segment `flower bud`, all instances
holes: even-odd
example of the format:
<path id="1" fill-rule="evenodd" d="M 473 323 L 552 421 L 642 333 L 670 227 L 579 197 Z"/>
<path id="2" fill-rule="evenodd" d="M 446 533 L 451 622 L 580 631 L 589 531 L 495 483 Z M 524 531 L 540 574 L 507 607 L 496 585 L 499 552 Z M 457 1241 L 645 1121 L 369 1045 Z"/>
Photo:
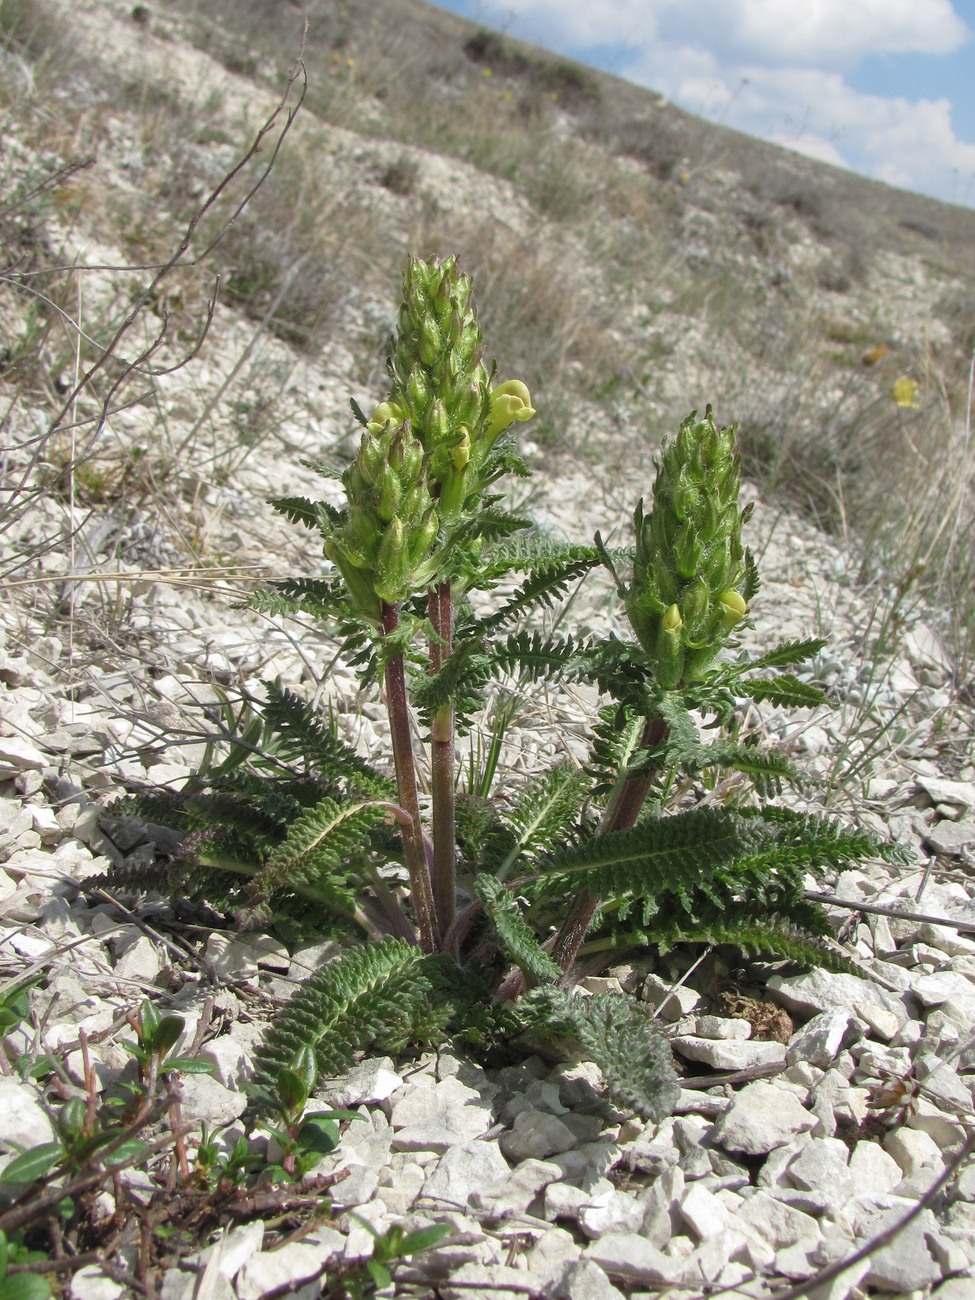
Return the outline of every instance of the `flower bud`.
<path id="1" fill-rule="evenodd" d="M 354 548 L 364 558 L 363 568 L 374 560 L 384 531 L 381 522 L 372 508 L 360 501 L 351 505 L 347 529 L 343 530 Z"/>
<path id="2" fill-rule="evenodd" d="M 470 460 L 471 446 L 471 442 L 469 431 L 465 428 L 460 442 L 455 445 L 451 452 L 451 457 L 454 468 L 459 471 L 463 470 Z"/>
<path id="3" fill-rule="evenodd" d="M 680 599 L 680 607 L 686 629 L 686 635 L 690 642 L 700 641 L 706 634 L 711 600 L 710 590 L 707 583 L 700 575 L 687 586 Z"/>
<path id="4" fill-rule="evenodd" d="M 375 434 L 381 433 L 389 427 L 398 427 L 406 417 L 405 411 L 396 403 L 389 401 L 385 401 L 378 404 L 374 411 L 372 416 L 366 427 L 369 432 Z"/>
<path id="5" fill-rule="evenodd" d="M 337 568 L 347 590 L 361 613 L 369 619 L 378 620 L 380 613 L 379 601 L 374 589 L 371 571 L 358 566 L 351 562 L 348 553 L 334 537 L 325 542 L 325 555 Z"/>
<path id="6" fill-rule="evenodd" d="M 434 448 L 449 436 L 451 427 L 450 420 L 442 400 L 437 400 L 432 405 L 426 423 L 424 431 L 424 441 L 429 451 Z"/>
<path id="7" fill-rule="evenodd" d="M 671 690 L 677 687 L 683 674 L 684 654 L 681 636 L 682 622 L 679 609 L 675 604 L 668 608 L 661 620 L 655 650 L 655 673 L 659 686 L 665 690 Z"/>
<path id="8" fill-rule="evenodd" d="M 697 573 L 703 560 L 703 547 L 700 539 L 696 534 L 693 524 L 688 521 L 679 527 L 673 543 L 673 561 L 678 575 L 685 580 L 692 579 Z"/>
<path id="9" fill-rule="evenodd" d="M 425 316 L 421 326 L 419 345 L 419 354 L 421 362 L 428 367 L 432 367 L 440 354 L 443 342 L 441 333 L 435 321 L 429 316 Z"/>
<path id="10" fill-rule="evenodd" d="M 726 633 L 731 631 L 746 616 L 747 606 L 743 597 L 736 590 L 728 590 L 721 593 L 718 598 L 718 603 L 722 610 L 722 631 Z"/>
<path id="11" fill-rule="evenodd" d="M 402 489 L 399 478 L 394 469 L 387 462 L 377 485 L 377 490 L 375 498 L 375 511 L 380 520 L 385 524 L 389 524 L 397 510 L 402 496 Z"/>
<path id="12" fill-rule="evenodd" d="M 408 576 L 409 558 L 407 552 L 404 524 L 395 515 L 385 530 L 377 558 L 374 585 L 376 595 L 383 601 L 389 604 L 399 603 L 408 593 Z"/>
<path id="13" fill-rule="evenodd" d="M 439 530 L 439 518 L 436 509 L 431 508 L 419 526 L 412 530 L 409 542 L 410 566 L 414 568 L 422 563 L 427 558 L 432 547 L 436 541 Z"/>
<path id="14" fill-rule="evenodd" d="M 459 469 L 451 465 L 447 470 L 443 478 L 437 504 L 440 517 L 443 523 L 448 524 L 453 523 L 461 512 L 465 500 L 467 487 L 465 480 L 467 471 L 463 468 Z"/>
<path id="15" fill-rule="evenodd" d="M 421 420 L 425 416 L 431 401 L 431 392 L 429 382 L 423 370 L 415 366 L 411 371 L 407 383 L 407 396 L 411 412 L 416 420 Z"/>
<path id="16" fill-rule="evenodd" d="M 403 522 L 408 528 L 420 522 L 429 510 L 432 504 L 429 490 L 424 483 L 417 483 L 404 494 L 397 513 Z"/>

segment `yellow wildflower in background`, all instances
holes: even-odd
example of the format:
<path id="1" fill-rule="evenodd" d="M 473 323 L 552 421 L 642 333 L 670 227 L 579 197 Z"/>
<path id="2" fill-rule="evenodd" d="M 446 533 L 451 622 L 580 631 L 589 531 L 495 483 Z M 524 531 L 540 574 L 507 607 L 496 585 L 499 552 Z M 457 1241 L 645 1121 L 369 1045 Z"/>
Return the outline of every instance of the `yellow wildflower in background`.
<path id="1" fill-rule="evenodd" d="M 920 404 L 917 399 L 919 390 L 918 382 L 907 376 L 902 376 L 896 380 L 891 389 L 891 395 L 898 406 L 913 409 L 920 409 Z"/>

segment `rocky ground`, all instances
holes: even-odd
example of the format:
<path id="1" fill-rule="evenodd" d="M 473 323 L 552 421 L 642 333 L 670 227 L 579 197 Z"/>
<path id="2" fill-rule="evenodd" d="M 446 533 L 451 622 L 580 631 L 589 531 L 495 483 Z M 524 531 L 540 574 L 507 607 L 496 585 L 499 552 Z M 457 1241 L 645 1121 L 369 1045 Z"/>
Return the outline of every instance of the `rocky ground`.
<path id="1" fill-rule="evenodd" d="M 827 783 L 847 774 L 833 793 L 839 812 L 889 834 L 918 854 L 912 867 L 851 870 L 835 881 L 837 935 L 862 974 L 781 974 L 755 967 L 727 975 L 719 990 L 714 973 L 679 956 L 620 967 L 588 986 L 623 989 L 654 1004 L 685 1075 L 676 1115 L 648 1125 L 607 1106 L 591 1067 L 552 1067 L 538 1058 L 492 1073 L 448 1053 L 416 1061 L 369 1060 L 327 1089 L 318 1105 L 352 1107 L 361 1115 L 317 1172 L 335 1176 L 330 1222 L 280 1249 L 266 1250 L 260 1220 L 234 1229 L 164 1274 L 162 1296 L 319 1295 L 323 1277 L 372 1251 L 371 1229 L 444 1223 L 449 1235 L 399 1268 L 396 1285 L 408 1293 L 460 1296 L 666 1294 L 690 1300 L 717 1286 L 729 1295 L 764 1296 L 816 1278 L 914 1211 L 897 1236 L 810 1294 L 966 1297 L 975 1293 L 975 1178 L 967 1165 L 943 1176 L 971 1134 L 975 1007 L 975 776 L 966 747 L 970 719 L 948 688 L 948 665 L 931 625 L 915 622 L 882 672 L 857 644 L 877 595 L 857 590 L 842 552 L 800 520 L 758 509 L 762 587 L 755 622 L 770 638 L 822 631 L 831 647 L 811 669 L 838 707 L 803 716 L 770 710 L 763 724 Z M 276 940 L 175 926 L 164 902 L 80 893 L 84 880 L 145 847 L 100 815 L 107 800 L 134 784 L 179 785 L 200 759 L 200 737 L 176 744 L 218 684 L 274 672 L 317 687 L 366 754 L 381 754 L 384 726 L 378 701 L 356 700 L 352 675 L 327 661 L 327 640 L 231 611 L 221 594 L 162 586 L 133 597 L 127 625 L 131 638 L 151 637 L 153 658 L 119 665 L 117 651 L 72 662 L 65 644 L 27 608 L 6 608 L 2 663 L 0 939 L 5 984 L 36 976 L 32 1020 L 6 1034 L 8 1067 L 0 1082 L 0 1140 L 7 1151 L 52 1140 L 51 1091 L 20 1079 L 15 1063 L 43 1050 L 57 1061 L 62 1096 L 83 1086 L 83 1038 L 101 1091 L 126 1069 L 127 1017 L 145 996 L 186 1018 L 185 1038 L 216 1073 L 181 1080 L 183 1121 L 219 1129 L 228 1150 L 241 1133 L 260 1146 L 268 1137 L 243 1130 L 244 1085 L 269 1004 L 328 954 L 328 945 L 290 953 Z M 582 690 L 528 710 L 508 747 L 515 768 L 582 750 L 585 717 L 595 701 Z M 574 535 L 582 500 L 604 528 L 620 514 L 616 491 L 587 470 L 547 483 L 544 526 Z M 69 1293 L 80 1300 L 127 1294 L 125 1284 L 91 1264 L 73 1275 Z M 605 591 L 573 611 L 583 627 L 616 617 Z M 274 477 L 273 459 L 250 468 Z"/>

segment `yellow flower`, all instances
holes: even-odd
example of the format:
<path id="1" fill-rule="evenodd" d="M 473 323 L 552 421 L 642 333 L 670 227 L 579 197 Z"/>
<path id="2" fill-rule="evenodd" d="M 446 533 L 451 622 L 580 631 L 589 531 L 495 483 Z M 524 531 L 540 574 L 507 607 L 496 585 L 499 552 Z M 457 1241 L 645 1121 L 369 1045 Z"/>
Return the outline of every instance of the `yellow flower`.
<path id="1" fill-rule="evenodd" d="M 907 376 L 902 376 L 896 380 L 891 389 L 891 395 L 896 404 L 903 408 L 920 409 L 920 404 L 917 399 L 919 390 L 918 382 Z"/>
<path id="2" fill-rule="evenodd" d="M 492 390 L 490 397 L 490 416 L 486 431 L 488 438 L 492 440 L 511 425 L 515 421 L 524 422 L 532 418 L 536 412 L 532 406 L 529 390 L 522 381 L 510 380 L 499 385 Z"/>

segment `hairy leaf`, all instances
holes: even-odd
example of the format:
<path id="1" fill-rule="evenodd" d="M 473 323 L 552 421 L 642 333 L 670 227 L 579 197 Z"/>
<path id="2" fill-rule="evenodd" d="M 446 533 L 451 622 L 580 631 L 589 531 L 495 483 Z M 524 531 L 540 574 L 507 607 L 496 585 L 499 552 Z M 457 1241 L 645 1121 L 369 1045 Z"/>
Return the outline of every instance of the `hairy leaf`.
<path id="1" fill-rule="evenodd" d="M 593 1061 L 600 1068 L 614 1104 L 659 1123 L 671 1113 L 680 1095 L 669 1046 L 651 1023 L 649 1009 L 629 998 L 604 994 L 580 997 L 561 989 L 542 988 L 529 993 L 519 1005 L 519 1011 L 529 1019 L 528 1043 L 551 1044 L 556 1050 L 571 1057 Z"/>
<path id="2" fill-rule="evenodd" d="M 823 703 L 826 697 L 820 688 L 800 680 L 792 675 L 783 674 L 774 678 L 740 679 L 735 682 L 735 690 L 757 701 L 769 701 L 777 705 L 788 707 L 812 707 Z"/>
<path id="3" fill-rule="evenodd" d="M 346 884 L 348 860 L 369 846 L 371 831 L 387 815 L 384 805 L 375 801 L 347 804 L 327 797 L 292 823 L 284 841 L 272 851 L 252 887 L 253 897 L 267 898 L 278 889 L 313 883 L 320 889 L 335 889 L 336 906 L 351 912 L 355 903 L 354 891 Z"/>
<path id="4" fill-rule="evenodd" d="M 403 940 L 392 939 L 352 948 L 311 976 L 277 1016 L 256 1053 L 256 1085 L 273 1086 L 278 1071 L 289 1064 L 297 1050 L 306 1045 L 314 1051 L 320 1077 L 341 1074 L 352 1065 L 356 1052 L 370 1050 L 399 1051 L 409 1044 L 437 1042 L 454 1010 L 454 987 L 448 959 L 438 955 L 424 955 L 418 947 Z"/>
<path id="5" fill-rule="evenodd" d="M 542 949 L 522 915 L 515 897 L 496 877 L 482 872 L 475 880 L 474 889 L 493 925 L 501 948 L 506 958 L 521 969 L 530 987 L 540 983 L 555 983 L 562 977 L 562 971 L 558 964 Z"/>

